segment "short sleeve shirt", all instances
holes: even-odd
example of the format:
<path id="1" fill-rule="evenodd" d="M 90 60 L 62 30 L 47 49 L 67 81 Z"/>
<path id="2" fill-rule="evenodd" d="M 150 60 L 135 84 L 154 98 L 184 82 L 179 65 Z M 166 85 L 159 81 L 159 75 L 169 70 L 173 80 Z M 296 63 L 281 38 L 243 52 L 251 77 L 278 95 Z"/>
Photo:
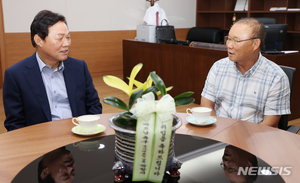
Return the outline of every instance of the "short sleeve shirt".
<path id="1" fill-rule="evenodd" d="M 290 114 L 290 90 L 288 77 L 280 67 L 260 54 L 258 59 L 252 68 L 243 75 L 238 69 L 235 62 L 231 61 L 228 57 L 215 62 L 210 70 L 206 80 L 201 96 L 215 102 L 215 110 L 217 116 L 225 117 L 259 123 L 263 121 L 265 115 L 279 115 Z"/>

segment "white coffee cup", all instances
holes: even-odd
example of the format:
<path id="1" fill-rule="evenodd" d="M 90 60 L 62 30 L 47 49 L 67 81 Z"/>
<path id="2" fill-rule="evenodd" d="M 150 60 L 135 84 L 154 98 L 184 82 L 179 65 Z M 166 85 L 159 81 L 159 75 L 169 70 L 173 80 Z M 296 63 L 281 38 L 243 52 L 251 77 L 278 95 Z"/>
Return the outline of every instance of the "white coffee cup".
<path id="1" fill-rule="evenodd" d="M 81 127 L 83 132 L 91 132 L 95 131 L 97 126 L 99 122 L 100 116 L 96 115 L 82 115 L 84 116 L 80 116 L 76 118 L 72 118 L 72 122 L 76 125 Z M 78 123 L 74 122 L 77 121 Z"/>
<path id="2" fill-rule="evenodd" d="M 194 117 L 197 123 L 198 122 L 207 122 L 205 121 L 209 118 L 212 111 L 212 109 L 207 107 L 195 107 L 191 109 L 189 107 L 186 111 L 188 115 L 189 114 L 189 115 Z M 189 113 L 189 111 L 193 112 L 191 113 Z"/>

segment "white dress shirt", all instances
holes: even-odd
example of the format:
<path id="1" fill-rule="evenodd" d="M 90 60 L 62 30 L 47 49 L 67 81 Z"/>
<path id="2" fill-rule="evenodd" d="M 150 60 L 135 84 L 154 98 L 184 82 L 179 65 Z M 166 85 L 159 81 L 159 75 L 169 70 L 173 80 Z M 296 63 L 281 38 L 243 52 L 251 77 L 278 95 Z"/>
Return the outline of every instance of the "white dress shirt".
<path id="1" fill-rule="evenodd" d="M 159 20 L 159 25 L 161 25 L 161 21 L 165 19 L 168 21 L 165 11 L 161 8 L 160 7 L 157 3 L 153 3 L 155 4 L 147 9 L 143 19 L 147 24 L 148 25 L 156 25 L 156 12 L 160 13 L 158 14 Z"/>
<path id="2" fill-rule="evenodd" d="M 52 121 L 57 120 L 68 118 L 72 118 L 72 112 L 70 106 L 66 89 L 66 87 L 63 74 L 64 69 L 64 65 L 63 62 L 60 62 L 59 66 L 53 71 L 51 67 L 46 65 L 39 57 L 37 53 L 36 54 L 36 58 L 37 58 L 42 77 L 46 91 L 51 111 Z"/>

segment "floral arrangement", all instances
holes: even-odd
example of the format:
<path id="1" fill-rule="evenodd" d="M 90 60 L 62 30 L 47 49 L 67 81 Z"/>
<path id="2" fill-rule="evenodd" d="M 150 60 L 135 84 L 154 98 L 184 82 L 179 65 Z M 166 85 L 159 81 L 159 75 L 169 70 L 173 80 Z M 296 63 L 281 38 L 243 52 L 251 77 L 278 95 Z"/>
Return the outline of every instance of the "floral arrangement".
<path id="1" fill-rule="evenodd" d="M 110 86 L 124 91 L 129 97 L 129 101 L 128 105 L 117 97 L 110 96 L 103 99 L 103 102 L 115 107 L 126 110 L 118 117 L 113 119 L 114 124 L 125 129 L 134 128 L 135 132 L 134 153 L 129 150 L 134 156 L 132 166 L 128 161 L 124 161 L 116 154 L 117 160 L 113 168 L 116 174 L 115 180 L 124 180 L 124 173 L 126 169 L 130 172 L 132 172 L 132 181 L 142 181 L 161 182 L 165 171 L 176 172 L 170 174 L 178 175 L 177 171 L 181 166 L 182 163 L 178 161 L 175 157 L 170 157 L 169 164 L 167 167 L 171 140 L 172 138 L 173 115 L 176 111 L 175 106 L 186 105 L 193 103 L 195 99 L 190 97 L 194 92 L 185 92 L 173 98 L 173 97 L 166 93 L 174 87 L 166 87 L 162 79 L 154 71 L 149 73 L 147 80 L 143 83 L 134 79 L 144 64 L 139 63 L 132 70 L 129 78 L 129 84 L 127 84 L 118 77 L 107 75 L 103 77 L 104 82 Z M 125 133 L 121 133 L 119 138 L 123 138 L 120 136 L 126 136 Z M 171 152 L 171 156 L 175 154 Z M 135 103 L 135 108 L 132 107 Z M 162 95 L 160 98 L 157 96 Z M 121 169 L 117 167 L 122 167 Z"/>
<path id="2" fill-rule="evenodd" d="M 128 105 L 120 99 L 116 97 L 110 96 L 103 99 L 103 102 L 109 105 L 116 107 L 120 109 L 126 110 L 121 117 L 115 119 L 114 122 L 117 125 L 123 127 L 135 127 L 137 119 L 133 114 L 131 109 L 136 102 L 138 98 L 140 98 L 144 95 L 151 92 L 154 94 L 155 100 L 158 100 L 160 94 L 163 96 L 167 94 L 167 92 L 173 88 L 172 86 L 167 88 L 166 87 L 162 79 L 157 75 L 155 71 L 151 72 L 150 73 L 147 79 L 144 83 L 138 82 L 135 78 L 141 69 L 143 65 L 142 63 L 138 63 L 132 70 L 129 78 L 129 84 L 126 84 L 123 80 L 119 78 L 114 76 L 108 75 L 103 76 L 104 82 L 109 86 L 119 89 L 123 91 L 130 97 Z M 174 97 L 174 101 L 176 106 L 181 106 L 191 104 L 196 100 L 190 96 L 195 92 L 186 92 Z"/>

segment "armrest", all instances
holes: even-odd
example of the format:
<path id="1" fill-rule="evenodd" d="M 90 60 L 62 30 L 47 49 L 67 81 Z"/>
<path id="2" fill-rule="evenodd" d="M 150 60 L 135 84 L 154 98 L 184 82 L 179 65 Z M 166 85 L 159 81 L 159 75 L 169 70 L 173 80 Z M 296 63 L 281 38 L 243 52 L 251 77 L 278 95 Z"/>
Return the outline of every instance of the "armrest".
<path id="1" fill-rule="evenodd" d="M 288 125 L 287 131 L 297 134 L 299 132 L 300 128 L 300 127 L 293 125 L 289 126 Z"/>

